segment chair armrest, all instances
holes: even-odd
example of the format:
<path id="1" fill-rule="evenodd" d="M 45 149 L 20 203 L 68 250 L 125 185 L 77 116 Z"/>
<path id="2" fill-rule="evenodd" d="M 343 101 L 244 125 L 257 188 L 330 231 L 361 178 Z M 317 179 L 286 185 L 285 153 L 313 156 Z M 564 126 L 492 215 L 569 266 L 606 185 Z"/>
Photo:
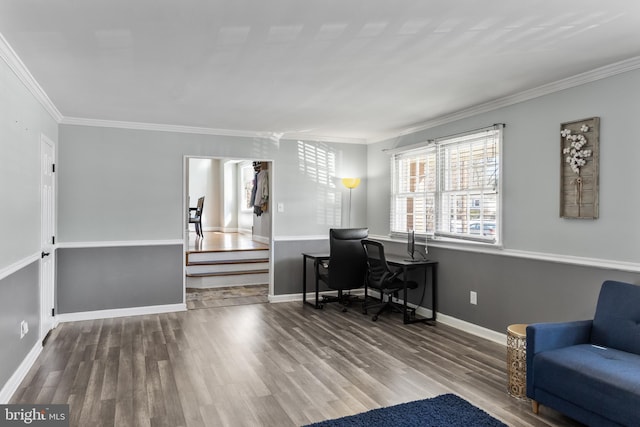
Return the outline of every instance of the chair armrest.
<path id="1" fill-rule="evenodd" d="M 550 323 L 540 323 L 528 325 L 526 331 L 527 396 L 534 399 L 534 378 L 533 359 L 535 355 L 541 352 L 575 345 L 589 343 L 593 320 L 582 320 L 580 321 Z"/>
<path id="2" fill-rule="evenodd" d="M 534 355 L 540 352 L 570 346 L 580 344 L 589 343 L 590 339 L 592 320 L 551 323 L 541 323 L 528 325 L 526 329 L 527 349 L 527 353 L 531 352 Z"/>

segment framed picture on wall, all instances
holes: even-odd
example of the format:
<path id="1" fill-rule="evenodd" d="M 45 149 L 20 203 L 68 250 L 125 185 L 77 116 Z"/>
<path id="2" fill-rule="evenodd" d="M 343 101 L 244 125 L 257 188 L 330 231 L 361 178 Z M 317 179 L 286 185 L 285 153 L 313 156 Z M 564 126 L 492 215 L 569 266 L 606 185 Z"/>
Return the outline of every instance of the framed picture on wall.
<path id="1" fill-rule="evenodd" d="M 560 127 L 560 154 L 561 158 L 560 193 L 560 216 L 564 218 L 597 219 L 599 206 L 599 127 L 600 121 L 598 116 L 592 118 L 562 123 Z"/>

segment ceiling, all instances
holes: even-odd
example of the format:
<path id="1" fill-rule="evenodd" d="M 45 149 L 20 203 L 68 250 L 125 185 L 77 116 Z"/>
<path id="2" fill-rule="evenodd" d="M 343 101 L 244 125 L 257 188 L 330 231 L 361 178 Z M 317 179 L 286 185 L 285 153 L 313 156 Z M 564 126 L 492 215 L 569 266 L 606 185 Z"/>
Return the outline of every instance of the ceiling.
<path id="1" fill-rule="evenodd" d="M 347 138 L 372 141 L 397 134 L 420 123 L 640 55 L 640 2 L 633 0 L 483 0 L 33 0 L 1 0 L 0 5 L 0 32 L 65 119 L 86 119 L 197 127 L 231 131 Z"/>

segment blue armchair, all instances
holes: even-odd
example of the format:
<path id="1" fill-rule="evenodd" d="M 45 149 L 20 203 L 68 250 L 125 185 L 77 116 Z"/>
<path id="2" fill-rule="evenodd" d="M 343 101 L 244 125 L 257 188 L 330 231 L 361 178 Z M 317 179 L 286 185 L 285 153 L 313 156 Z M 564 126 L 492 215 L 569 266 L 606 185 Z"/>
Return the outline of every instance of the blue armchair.
<path id="1" fill-rule="evenodd" d="M 640 286 L 614 281 L 605 281 L 601 288 L 594 319 L 573 322 L 532 324 L 527 327 L 527 396 L 532 399 L 533 411 L 538 414 L 540 404 L 553 408 L 566 415 L 590 426 L 640 426 Z"/>

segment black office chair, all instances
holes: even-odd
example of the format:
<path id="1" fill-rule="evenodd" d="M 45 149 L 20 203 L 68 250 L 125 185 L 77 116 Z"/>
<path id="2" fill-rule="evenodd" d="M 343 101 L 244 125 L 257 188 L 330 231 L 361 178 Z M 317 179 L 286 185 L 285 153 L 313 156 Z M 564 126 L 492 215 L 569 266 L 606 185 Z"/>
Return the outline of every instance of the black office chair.
<path id="1" fill-rule="evenodd" d="M 372 320 L 376 321 L 381 314 L 386 311 L 391 311 L 402 312 L 402 305 L 393 302 L 393 297 L 397 298 L 399 291 L 404 289 L 404 279 L 401 274 L 400 270 L 395 271 L 391 270 L 386 260 L 383 243 L 371 240 L 365 239 L 361 242 L 367 258 L 368 270 L 365 291 L 365 301 L 370 287 L 380 292 L 380 301 L 373 304 L 364 303 L 363 312 L 367 315 L 367 310 L 372 307 L 379 307 L 378 311 L 372 316 Z M 419 285 L 413 281 L 407 281 L 407 289 L 414 289 Z"/>
<path id="2" fill-rule="evenodd" d="M 204 196 L 198 199 L 197 206 L 196 208 L 189 208 L 190 214 L 189 219 L 189 223 L 195 223 L 195 229 L 196 233 L 199 237 L 203 237 L 202 224 L 202 216 L 204 201 Z M 194 212 L 192 216 L 191 214 L 192 210 Z"/>
<path id="3" fill-rule="evenodd" d="M 351 229 L 330 229 L 330 261 L 316 271 L 319 280 L 325 283 L 329 289 L 338 291 L 337 297 L 331 296 L 323 296 L 323 302 L 337 302 L 344 305 L 343 312 L 354 301 L 360 300 L 352 295 L 349 291 L 364 287 L 367 268 L 365 252 L 361 244 L 362 239 L 368 238 L 368 228 L 355 228 Z"/>

